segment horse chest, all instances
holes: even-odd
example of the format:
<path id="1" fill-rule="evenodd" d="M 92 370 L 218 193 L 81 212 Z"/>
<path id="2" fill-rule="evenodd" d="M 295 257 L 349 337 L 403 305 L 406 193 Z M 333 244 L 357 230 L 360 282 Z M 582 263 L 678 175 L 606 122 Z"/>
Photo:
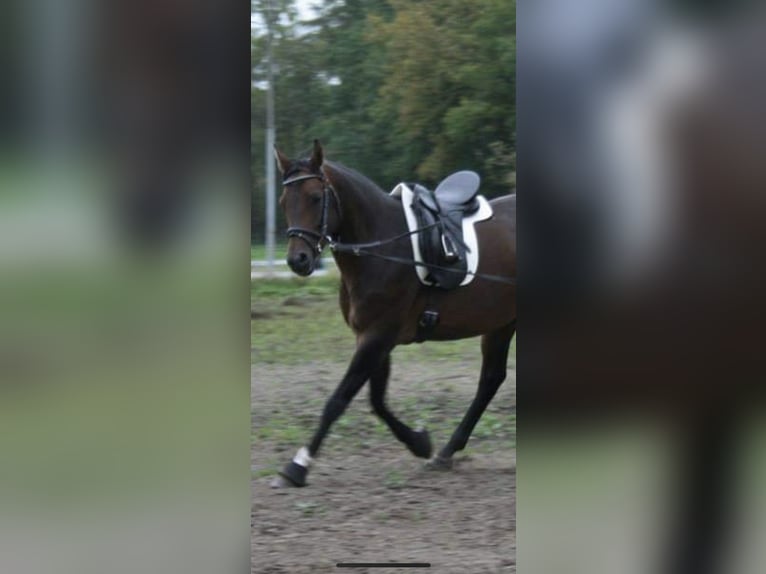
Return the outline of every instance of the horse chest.
<path id="1" fill-rule="evenodd" d="M 375 323 L 376 314 L 371 312 L 368 305 L 365 305 L 364 300 L 351 300 L 349 303 L 348 311 L 345 319 L 354 332 L 359 333 L 363 332 L 369 328 L 371 324 Z"/>
<path id="2" fill-rule="evenodd" d="M 339 303 L 345 321 L 354 332 L 358 333 L 364 330 L 366 325 L 365 314 L 362 310 L 364 305 L 362 299 L 353 293 L 345 283 L 342 283 L 340 291 Z"/>

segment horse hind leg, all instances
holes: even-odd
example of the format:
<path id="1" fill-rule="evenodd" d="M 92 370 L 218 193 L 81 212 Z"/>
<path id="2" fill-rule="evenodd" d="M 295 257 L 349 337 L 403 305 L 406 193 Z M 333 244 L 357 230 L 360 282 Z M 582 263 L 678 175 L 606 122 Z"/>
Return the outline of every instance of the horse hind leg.
<path id="1" fill-rule="evenodd" d="M 428 464 L 429 468 L 442 469 L 451 468 L 453 454 L 464 449 L 476 424 L 506 377 L 507 367 L 507 359 L 511 341 L 515 331 L 515 322 L 482 337 L 482 352 L 483 358 L 480 378 L 476 394 L 464 417 L 443 449 Z"/>
<path id="2" fill-rule="evenodd" d="M 390 354 L 382 362 L 378 369 L 373 372 L 370 378 L 370 399 L 373 410 L 388 426 L 396 438 L 407 446 L 414 455 L 421 458 L 429 458 L 432 453 L 432 446 L 428 432 L 424 429 L 420 430 L 413 430 L 397 418 L 389 409 L 385 402 L 385 398 L 390 372 Z"/>

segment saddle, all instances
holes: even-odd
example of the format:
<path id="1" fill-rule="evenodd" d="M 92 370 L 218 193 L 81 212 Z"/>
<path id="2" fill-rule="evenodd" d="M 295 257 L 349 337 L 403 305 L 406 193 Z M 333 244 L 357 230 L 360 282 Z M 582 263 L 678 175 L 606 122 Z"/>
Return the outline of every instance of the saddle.
<path id="1" fill-rule="evenodd" d="M 471 171 L 459 171 L 447 177 L 432 191 L 419 184 L 407 184 L 413 191 L 412 209 L 416 217 L 419 228 L 428 227 L 418 237 L 420 251 L 424 263 L 443 267 L 448 270 L 428 268 L 428 281 L 443 289 L 452 289 L 458 287 L 465 277 L 467 266 L 466 255 L 469 249 L 464 240 L 462 222 L 464 218 L 475 213 L 480 206 L 477 196 L 480 180 L 479 176 Z"/>

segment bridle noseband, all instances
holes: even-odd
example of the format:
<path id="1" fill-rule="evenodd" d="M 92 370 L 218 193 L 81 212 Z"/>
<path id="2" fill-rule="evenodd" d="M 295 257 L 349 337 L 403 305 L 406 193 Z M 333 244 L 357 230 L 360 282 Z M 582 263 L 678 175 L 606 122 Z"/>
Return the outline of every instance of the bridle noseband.
<path id="1" fill-rule="evenodd" d="M 334 203 L 336 212 L 340 218 L 340 205 L 337 193 L 332 187 L 323 173 L 317 174 L 308 174 L 289 177 L 282 181 L 282 185 L 286 186 L 308 180 L 317 179 L 321 181 L 323 186 L 322 195 L 321 218 L 319 226 L 319 232 L 312 230 L 299 227 L 291 227 L 287 229 L 286 234 L 288 238 L 296 237 L 307 243 L 317 256 L 320 255 L 324 247 L 323 242 L 326 244 L 333 244 L 333 239 L 328 233 L 328 216 L 329 198 L 331 194 L 334 198 Z"/>

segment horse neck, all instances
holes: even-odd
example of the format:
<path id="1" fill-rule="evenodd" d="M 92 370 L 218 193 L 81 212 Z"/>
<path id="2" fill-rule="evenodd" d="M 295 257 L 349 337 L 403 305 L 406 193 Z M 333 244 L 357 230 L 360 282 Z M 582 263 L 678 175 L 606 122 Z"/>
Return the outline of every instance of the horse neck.
<path id="1" fill-rule="evenodd" d="M 380 190 L 372 188 L 366 189 L 337 172 L 332 172 L 330 176 L 335 190 L 339 197 L 341 208 L 341 223 L 337 235 L 342 243 L 363 243 L 386 238 L 402 231 L 401 227 L 405 222 L 398 202 Z"/>

